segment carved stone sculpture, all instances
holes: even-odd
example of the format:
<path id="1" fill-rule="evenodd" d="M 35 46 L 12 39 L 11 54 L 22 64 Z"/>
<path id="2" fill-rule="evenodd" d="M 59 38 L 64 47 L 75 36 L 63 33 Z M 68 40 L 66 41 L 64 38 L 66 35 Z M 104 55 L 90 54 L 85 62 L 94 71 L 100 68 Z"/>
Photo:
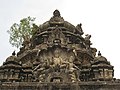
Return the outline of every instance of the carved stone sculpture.
<path id="1" fill-rule="evenodd" d="M 25 40 L 23 44 L 23 46 L 17 54 L 17 57 L 14 52 L 13 55 L 7 58 L 6 60 L 0 68 L 0 81 L 3 82 L 32 82 L 48 83 L 53 82 L 57 83 L 66 82 L 72 83 L 74 82 L 95 81 L 99 80 L 103 81 L 107 80 L 109 81 L 113 79 L 113 72 L 114 74 L 113 66 L 109 63 L 105 57 L 104 57 L 99 53 L 97 57 L 96 56 L 97 49 L 92 47 L 91 46 L 91 35 L 87 34 L 85 38 L 81 36 L 84 34 L 82 27 L 81 28 L 82 24 L 77 24 L 79 25 L 75 26 L 68 22 L 64 20 L 59 11 L 55 10 L 53 13 L 53 15 L 50 20 L 44 23 L 38 27 L 34 28 L 35 29 L 32 38 L 26 39 Z"/>

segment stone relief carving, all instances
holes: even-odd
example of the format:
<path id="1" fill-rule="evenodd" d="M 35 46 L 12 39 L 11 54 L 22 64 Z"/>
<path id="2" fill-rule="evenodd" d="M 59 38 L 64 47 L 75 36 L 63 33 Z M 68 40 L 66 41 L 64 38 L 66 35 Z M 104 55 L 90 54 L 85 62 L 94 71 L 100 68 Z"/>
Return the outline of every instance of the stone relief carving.
<path id="1" fill-rule="evenodd" d="M 85 34 L 84 33 L 82 29 L 82 24 L 81 23 L 77 25 L 76 28 L 76 33 L 79 33 L 81 35 Z"/>
<path id="2" fill-rule="evenodd" d="M 55 50 L 51 50 L 54 52 L 52 52 L 48 50 L 49 51 L 46 51 L 50 53 L 47 53 L 47 58 L 46 55 L 41 54 L 39 60 L 42 62 L 34 69 L 34 73 L 36 74 L 38 80 L 41 82 L 45 81 L 46 78 L 48 78 L 44 76 L 48 76 L 49 73 L 57 73 L 55 72 L 60 73 L 64 73 L 62 72 L 66 73 L 66 75 L 70 77 L 71 81 L 74 82 L 78 80 L 78 72 L 76 72 L 80 69 L 74 64 L 73 63 L 73 62 L 75 58 L 75 56 L 71 56 L 69 54 L 68 55 L 66 50 L 66 53 L 63 52 L 62 49 L 58 48 L 53 49 Z M 74 55 L 74 54 L 72 51 L 71 53 Z M 64 55 L 65 53 L 67 55 Z M 68 57 L 69 55 L 70 57 Z"/>
<path id="3" fill-rule="evenodd" d="M 18 82 L 78 82 L 96 80 L 102 80 L 100 81 L 107 80 L 112 80 L 113 78 L 113 72 L 114 74 L 113 66 L 108 62 L 106 58 L 100 55 L 96 56 L 97 49 L 90 46 L 92 45 L 90 38 L 91 38 L 91 35 L 87 34 L 86 33 L 85 38 L 81 36 L 84 34 L 82 27 L 82 24 L 77 24 L 79 25 L 75 26 L 68 22 L 64 20 L 61 16 L 59 11 L 55 10 L 50 20 L 44 23 L 38 27 L 34 26 L 36 29 L 34 34 L 31 38 L 27 38 L 27 35 L 25 41 L 23 42 L 23 46 L 18 53 L 11 56 L 6 59 L 6 60 L 0 68 L 0 81 L 3 82 L 13 81 Z M 100 77 L 100 75 L 104 76 L 106 77 Z M 100 70 L 103 69 L 103 71 Z"/>

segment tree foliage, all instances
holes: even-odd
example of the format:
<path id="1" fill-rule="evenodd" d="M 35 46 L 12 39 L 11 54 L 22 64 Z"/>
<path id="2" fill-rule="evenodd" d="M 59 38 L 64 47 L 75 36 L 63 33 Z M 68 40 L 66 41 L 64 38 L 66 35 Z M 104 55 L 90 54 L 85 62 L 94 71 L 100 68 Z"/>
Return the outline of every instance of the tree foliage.
<path id="1" fill-rule="evenodd" d="M 11 45 L 12 43 L 12 46 L 18 47 L 17 48 L 21 46 L 23 42 L 24 41 L 31 38 L 33 33 L 33 30 L 32 30 L 35 24 L 34 25 L 35 18 L 31 18 L 29 15 L 29 17 L 21 19 L 19 24 L 15 23 L 9 28 L 11 29 L 7 31 L 10 35 L 9 41 Z"/>

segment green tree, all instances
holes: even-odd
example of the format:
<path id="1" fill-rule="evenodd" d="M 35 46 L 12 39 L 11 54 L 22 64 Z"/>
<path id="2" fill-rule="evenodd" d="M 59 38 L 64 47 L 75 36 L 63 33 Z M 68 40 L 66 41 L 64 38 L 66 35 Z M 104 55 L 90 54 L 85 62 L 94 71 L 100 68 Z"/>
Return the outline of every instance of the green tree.
<path id="1" fill-rule="evenodd" d="M 17 47 L 17 48 L 21 47 L 21 46 L 24 40 L 25 42 L 26 40 L 31 38 L 34 32 L 33 31 L 34 26 L 37 26 L 34 24 L 35 18 L 31 18 L 29 15 L 29 17 L 21 19 L 19 24 L 15 23 L 11 26 L 10 30 L 7 31 L 10 35 L 9 41 L 11 45 Z"/>

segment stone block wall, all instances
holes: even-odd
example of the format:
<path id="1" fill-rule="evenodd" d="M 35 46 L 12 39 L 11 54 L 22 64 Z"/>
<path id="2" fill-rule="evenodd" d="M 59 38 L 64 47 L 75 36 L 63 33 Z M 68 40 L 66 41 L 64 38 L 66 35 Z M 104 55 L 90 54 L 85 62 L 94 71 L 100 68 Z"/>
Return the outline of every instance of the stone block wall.
<path id="1" fill-rule="evenodd" d="M 4 83 L 0 83 L 0 90 L 120 90 L 120 83 L 112 82 L 107 82 L 103 81 L 101 82 L 88 82 L 72 83 L 44 83 L 30 82 L 31 83 L 25 82 L 18 82 L 8 83 L 10 82 Z"/>

